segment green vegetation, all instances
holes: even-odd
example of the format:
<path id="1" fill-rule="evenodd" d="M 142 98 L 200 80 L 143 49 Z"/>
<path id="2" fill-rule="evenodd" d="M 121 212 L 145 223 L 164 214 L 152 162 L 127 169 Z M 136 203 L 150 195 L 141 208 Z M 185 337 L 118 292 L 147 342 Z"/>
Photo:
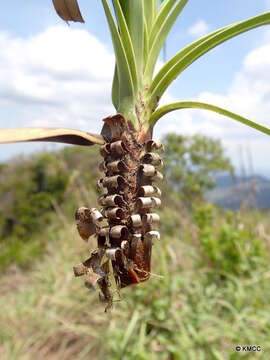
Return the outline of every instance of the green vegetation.
<path id="1" fill-rule="evenodd" d="M 4 165 L 0 169 L 1 237 L 1 265 L 12 265 L 2 273 L 0 280 L 0 324 L 0 358 L 5 360 L 42 358 L 51 359 L 167 359 L 250 359 L 255 354 L 237 353 L 234 349 L 237 344 L 261 345 L 263 351 L 257 354 L 259 358 L 270 358 L 269 334 L 270 293 L 269 272 L 269 213 L 252 210 L 235 213 L 218 208 L 203 201 L 203 195 L 208 186 L 200 187 L 202 198 L 192 206 L 186 206 L 187 197 L 181 201 L 176 193 L 164 187 L 163 197 L 165 206 L 160 210 L 162 240 L 153 245 L 152 277 L 148 282 L 121 290 L 121 301 L 115 303 L 112 311 L 104 314 L 104 305 L 98 301 L 96 294 L 87 289 L 73 275 L 72 266 L 85 258 L 85 250 L 95 249 L 95 238 L 86 245 L 78 236 L 73 218 L 74 211 L 78 205 L 95 206 L 96 191 L 95 186 L 99 156 L 94 148 L 66 148 L 56 153 L 41 153 L 32 158 L 13 160 L 8 166 Z M 174 137 L 183 144 L 211 143 L 211 139 Z M 189 146 L 187 153 L 190 159 L 196 154 L 197 146 Z M 219 159 L 223 159 L 222 149 L 219 143 L 215 143 Z M 187 169 L 186 164 L 177 163 L 183 174 Z M 201 177 L 191 176 L 193 187 Z M 6 225 L 12 213 L 14 221 L 10 227 Z M 205 161 L 204 155 L 201 159 L 203 168 Z"/>

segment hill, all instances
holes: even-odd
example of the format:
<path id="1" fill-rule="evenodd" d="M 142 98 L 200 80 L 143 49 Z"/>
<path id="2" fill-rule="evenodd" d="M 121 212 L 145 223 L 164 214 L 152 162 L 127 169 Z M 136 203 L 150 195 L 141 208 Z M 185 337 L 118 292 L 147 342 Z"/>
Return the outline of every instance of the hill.
<path id="1" fill-rule="evenodd" d="M 216 186 L 212 190 L 208 192 L 206 197 L 208 201 L 219 205 L 224 208 L 234 209 L 238 209 L 242 206 L 246 207 L 264 209 L 270 209 L 270 180 L 265 177 L 259 175 L 247 176 L 245 177 L 241 176 L 237 176 L 233 177 L 227 174 L 216 177 Z"/>

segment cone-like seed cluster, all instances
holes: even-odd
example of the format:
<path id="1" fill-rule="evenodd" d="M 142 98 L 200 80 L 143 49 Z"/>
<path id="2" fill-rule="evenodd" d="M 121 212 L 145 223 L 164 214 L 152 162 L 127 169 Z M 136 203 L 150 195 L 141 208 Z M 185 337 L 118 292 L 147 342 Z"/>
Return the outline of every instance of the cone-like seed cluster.
<path id="1" fill-rule="evenodd" d="M 154 184 L 163 177 L 159 170 L 162 165 L 162 161 L 159 156 L 154 150 L 161 149 L 162 145 L 152 140 L 140 145 L 134 140 L 125 141 L 125 137 L 121 136 L 119 140 L 108 142 L 100 148 L 100 152 L 104 160 L 100 165 L 100 170 L 104 172 L 104 177 L 98 181 L 98 189 L 103 192 L 99 199 L 99 204 L 103 207 L 99 210 L 95 209 L 80 208 L 76 213 L 77 226 L 81 237 L 85 240 L 92 235 L 97 235 L 98 247 L 85 262 L 74 267 L 74 272 L 76 276 L 86 275 L 85 284 L 88 288 L 94 288 L 98 285 L 102 293 L 101 297 L 109 306 L 113 303 L 109 280 L 110 270 L 109 261 L 112 265 L 114 278 L 119 289 L 126 286 L 147 280 L 150 276 L 152 240 L 160 238 L 159 232 L 152 229 L 152 225 L 159 224 L 159 215 L 151 212 L 151 208 L 158 208 L 161 204 L 160 196 L 162 191 Z"/>

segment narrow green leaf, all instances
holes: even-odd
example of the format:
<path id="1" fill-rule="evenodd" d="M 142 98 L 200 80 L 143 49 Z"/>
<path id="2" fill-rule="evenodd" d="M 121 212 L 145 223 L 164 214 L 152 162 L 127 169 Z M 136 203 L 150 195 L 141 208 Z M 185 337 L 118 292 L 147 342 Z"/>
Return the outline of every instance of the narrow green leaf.
<path id="1" fill-rule="evenodd" d="M 120 109 L 127 104 L 133 102 L 134 98 L 134 91 L 131 74 L 127 58 L 123 44 L 116 24 L 108 4 L 108 0 L 102 0 L 103 5 L 110 30 L 113 44 L 116 58 L 118 72 L 119 88 L 119 111 L 124 111 Z"/>
<path id="2" fill-rule="evenodd" d="M 154 0 L 143 0 L 143 5 L 145 22 L 146 22 L 147 31 L 149 34 L 152 28 L 152 25 L 154 21 L 158 6 L 158 1 Z"/>
<path id="3" fill-rule="evenodd" d="M 148 58 L 149 48 L 149 42 L 147 26 L 146 20 L 144 20 L 144 47 L 143 51 L 144 55 L 143 70 Z"/>
<path id="4" fill-rule="evenodd" d="M 149 94 L 151 94 L 155 88 L 164 76 L 170 71 L 172 67 L 176 64 L 187 54 L 197 46 L 214 35 L 228 28 L 230 26 L 226 26 L 200 38 L 187 46 L 180 51 L 174 56 L 165 64 L 162 67 L 156 75 L 153 80 L 149 89 Z"/>
<path id="5" fill-rule="evenodd" d="M 270 129 L 266 127 L 248 119 L 230 111 L 220 107 L 207 103 L 195 101 L 181 101 L 168 104 L 159 108 L 154 112 L 150 118 L 149 124 L 154 125 L 161 117 L 170 112 L 181 109 L 186 109 L 191 108 L 207 110 L 215 112 L 233 119 L 239 122 L 255 129 L 265 134 L 270 135 Z"/>
<path id="6" fill-rule="evenodd" d="M 101 135 L 93 134 L 88 132 L 71 129 L 59 128 L 12 128 L 10 129 L 0 129 L 0 143 L 3 144 L 7 143 L 24 142 L 34 141 L 35 142 L 39 141 L 44 142 L 54 142 L 70 144 L 79 145 L 90 145 L 97 144 L 101 145 L 104 144 L 104 139 Z"/>
<path id="7" fill-rule="evenodd" d="M 228 40 L 244 32 L 248 31 L 257 27 L 265 25 L 270 23 L 270 11 L 251 18 L 226 27 L 223 31 L 219 31 L 214 35 L 207 38 L 189 51 L 174 64 L 167 72 L 152 91 L 150 103 L 149 105 L 154 109 L 158 101 L 168 87 L 179 75 L 183 71 L 191 64 L 197 59 L 215 47 Z"/>
<path id="8" fill-rule="evenodd" d="M 137 71 L 139 79 L 142 78 L 143 62 L 144 57 L 143 56 L 144 42 L 143 37 L 144 39 L 144 26 L 143 5 L 142 0 L 119 0 L 126 22 L 129 32 L 134 50 L 137 68 Z"/>
<path id="9" fill-rule="evenodd" d="M 122 9 L 120 5 L 119 0 L 113 0 L 113 2 L 118 22 L 120 33 L 121 38 L 126 54 L 132 78 L 134 88 L 134 92 L 136 93 L 138 88 L 138 80 L 135 55 L 128 28 Z"/>
<path id="10" fill-rule="evenodd" d="M 113 81 L 112 86 L 112 102 L 116 110 L 117 112 L 119 108 L 119 85 L 118 74 L 117 65 L 115 65 Z"/>
<path id="11" fill-rule="evenodd" d="M 187 4 L 188 0 L 177 0 L 175 6 L 173 7 L 175 0 L 166 0 L 162 4 L 154 24 L 151 33 L 149 43 L 150 48 L 147 65 L 146 64 L 145 74 L 149 79 L 152 78 L 153 71 L 158 58 L 160 52 L 171 28 L 186 4 Z"/>

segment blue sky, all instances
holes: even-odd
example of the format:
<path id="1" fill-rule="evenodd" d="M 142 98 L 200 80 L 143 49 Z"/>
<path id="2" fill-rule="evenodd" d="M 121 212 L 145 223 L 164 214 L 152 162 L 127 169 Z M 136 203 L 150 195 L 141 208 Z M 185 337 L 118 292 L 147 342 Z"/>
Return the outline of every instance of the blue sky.
<path id="1" fill-rule="evenodd" d="M 14 0 L 1 5 L 0 24 L 0 127 L 47 126 L 57 126 L 78 128 L 98 132 L 102 124 L 101 119 L 114 111 L 110 104 L 110 85 L 114 60 L 110 38 L 100 0 L 83 0 L 79 1 L 86 25 L 71 23 L 69 27 L 57 17 L 50 0 L 37 1 L 33 0 L 22 1 Z M 270 25 L 249 32 L 222 45 L 195 62 L 169 89 L 166 98 L 170 100 L 185 99 L 201 99 L 227 107 L 255 120 L 270 126 Z M 270 140 L 264 135 L 257 134 L 255 130 L 245 129 L 231 120 L 205 112 L 193 111 L 179 111 L 162 119 L 155 132 L 155 136 L 160 137 L 168 131 L 191 134 L 201 133 L 222 139 L 228 153 L 235 165 L 239 165 L 241 152 L 245 154 L 252 153 L 254 171 L 270 176 L 270 169 L 266 155 L 270 150 Z M 207 32 L 230 23 L 246 18 L 270 9 L 270 0 L 190 0 L 170 34 L 167 43 L 167 58 L 173 55 L 177 50 Z M 55 149 L 56 145 L 25 144 L 15 145 L 0 145 L 0 161 L 17 154 L 26 153 L 43 148 Z"/>

